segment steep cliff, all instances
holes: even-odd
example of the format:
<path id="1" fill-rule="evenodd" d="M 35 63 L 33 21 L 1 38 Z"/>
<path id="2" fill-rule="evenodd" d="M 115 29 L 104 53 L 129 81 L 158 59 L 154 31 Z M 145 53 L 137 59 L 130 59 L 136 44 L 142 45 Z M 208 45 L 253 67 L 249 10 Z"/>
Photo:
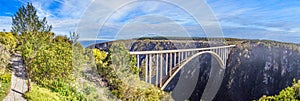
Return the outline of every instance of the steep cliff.
<path id="1" fill-rule="evenodd" d="M 292 85 L 293 78 L 300 79 L 300 57 L 299 46 L 291 44 L 287 44 L 274 42 L 262 41 L 264 42 L 254 41 L 250 41 L 242 44 L 237 47 L 230 55 L 226 69 L 225 76 L 220 90 L 215 100 L 251 100 L 260 98 L 263 95 L 271 95 L 278 94 L 280 90 L 287 87 Z"/>

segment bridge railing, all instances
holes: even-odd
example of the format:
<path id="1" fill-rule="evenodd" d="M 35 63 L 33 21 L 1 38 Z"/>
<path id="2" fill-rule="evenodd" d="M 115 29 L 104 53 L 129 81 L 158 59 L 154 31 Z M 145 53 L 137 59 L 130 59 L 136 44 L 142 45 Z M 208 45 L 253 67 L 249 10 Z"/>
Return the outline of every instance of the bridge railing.
<path id="1" fill-rule="evenodd" d="M 224 48 L 229 48 L 237 46 L 235 45 L 229 45 L 227 46 L 221 46 L 213 47 L 201 48 L 187 49 L 183 49 L 169 50 L 161 50 L 147 51 L 133 51 L 129 53 L 132 55 L 138 55 L 149 54 L 164 53 L 171 53 L 178 52 L 182 52 L 186 51 L 184 52 L 191 51 L 199 51 L 210 50 Z"/>
<path id="2" fill-rule="evenodd" d="M 227 46 L 223 46 L 211 47 L 203 48 L 187 49 L 167 50 L 144 51 L 136 51 L 130 52 L 130 54 L 136 57 L 137 63 L 137 67 L 140 68 L 143 64 L 141 63 L 145 62 L 144 65 L 144 80 L 149 83 L 154 84 L 159 87 L 162 87 L 163 83 L 168 77 L 172 76 L 176 69 L 180 67 L 182 63 L 190 57 L 199 52 L 204 51 L 212 51 L 218 54 L 223 61 L 225 61 L 228 57 L 229 48 L 234 47 L 236 46 L 234 45 L 229 45 Z M 227 62 L 223 63 L 226 64 L 226 63 Z"/>

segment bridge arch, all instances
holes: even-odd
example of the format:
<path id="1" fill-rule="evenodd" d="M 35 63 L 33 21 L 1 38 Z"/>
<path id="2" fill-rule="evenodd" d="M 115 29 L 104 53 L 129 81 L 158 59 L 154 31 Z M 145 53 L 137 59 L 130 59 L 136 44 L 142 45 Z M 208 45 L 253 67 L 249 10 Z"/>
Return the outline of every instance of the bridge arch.
<path id="1" fill-rule="evenodd" d="M 201 55 L 205 54 L 209 54 L 213 56 L 218 62 L 223 70 L 224 68 L 225 70 L 225 61 L 227 60 L 222 60 L 222 58 L 216 53 L 212 51 L 201 51 L 203 52 L 199 52 L 190 57 L 184 62 L 180 65 L 182 66 L 178 66 L 180 67 L 171 75 L 170 76 L 167 80 L 168 81 L 164 82 L 161 88 L 162 91 L 170 82 L 181 69 L 188 63 L 193 59 Z"/>

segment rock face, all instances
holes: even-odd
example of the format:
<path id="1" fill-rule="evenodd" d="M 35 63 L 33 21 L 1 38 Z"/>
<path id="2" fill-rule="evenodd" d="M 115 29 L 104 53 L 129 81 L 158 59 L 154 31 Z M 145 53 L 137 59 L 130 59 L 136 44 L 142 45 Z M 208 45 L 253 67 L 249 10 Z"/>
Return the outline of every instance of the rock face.
<path id="1" fill-rule="evenodd" d="M 225 71 L 223 80 L 219 90 L 214 99 L 216 101 L 246 101 L 258 99 L 263 95 L 271 95 L 278 94 L 282 89 L 292 85 L 293 78 L 300 79 L 300 49 L 299 45 L 268 41 L 242 40 L 237 41 L 229 41 L 228 43 L 237 45 L 237 47 L 232 50 L 227 61 L 227 65 Z M 124 42 L 130 51 L 162 50 L 171 49 L 191 48 L 208 47 L 209 45 L 204 41 L 191 42 L 189 41 L 176 41 L 150 40 L 144 41 L 138 41 L 132 42 L 128 41 Z M 197 85 L 189 99 L 192 100 L 199 100 L 201 97 L 208 80 L 210 71 L 211 57 L 210 55 L 199 56 L 198 62 L 199 66 L 204 69 L 200 69 L 199 74 Z M 103 43 L 101 44 L 97 44 L 89 48 L 95 47 L 103 50 L 107 50 L 112 43 Z M 172 91 L 177 82 L 178 78 L 184 75 L 177 75 L 172 81 L 168 87 L 167 91 Z"/>
<path id="2" fill-rule="evenodd" d="M 260 98 L 263 95 L 271 95 L 278 94 L 282 89 L 287 87 L 292 85 L 293 78 L 300 79 L 300 55 L 299 50 L 298 52 L 299 47 L 289 47 L 293 45 L 286 44 L 284 45 L 276 44 L 278 45 L 272 45 L 260 43 L 244 43 L 233 51 L 229 58 L 223 82 L 218 94 L 215 99 L 218 100 L 251 100 Z"/>

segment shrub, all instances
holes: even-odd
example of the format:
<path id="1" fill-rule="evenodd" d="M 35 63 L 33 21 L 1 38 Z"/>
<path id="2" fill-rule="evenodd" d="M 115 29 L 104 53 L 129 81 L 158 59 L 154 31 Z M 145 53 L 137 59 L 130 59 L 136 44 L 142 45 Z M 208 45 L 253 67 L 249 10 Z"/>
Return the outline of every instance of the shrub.
<path id="1" fill-rule="evenodd" d="M 10 58 L 10 54 L 9 53 L 1 44 L 0 42 L 0 99 L 2 99 L 7 95 L 10 90 L 11 82 L 11 73 L 7 73 L 8 66 Z"/>
<path id="2" fill-rule="evenodd" d="M 135 65 L 136 63 L 136 58 L 131 56 L 130 55 L 128 49 L 127 51 L 124 44 L 117 43 L 113 43 L 109 51 L 110 56 L 109 57 L 112 64 L 116 66 L 115 70 L 119 70 L 119 71 L 131 73 L 136 74 L 140 73 L 139 72 L 139 68 Z"/>
<path id="3" fill-rule="evenodd" d="M 116 99 L 107 88 L 103 88 L 96 85 L 94 85 L 90 82 L 84 82 L 83 85 L 83 90 L 86 100 L 91 101 L 116 101 Z"/>
<path id="4" fill-rule="evenodd" d="M 7 83 L 11 82 L 11 74 L 9 73 L 5 73 L 1 75 L 0 76 L 0 81 L 3 83 Z"/>
<path id="5" fill-rule="evenodd" d="M 96 73 L 94 62 L 93 64 L 92 61 L 93 58 L 92 54 L 91 49 L 86 49 L 78 42 L 74 43 L 73 42 L 72 49 L 72 67 L 74 70 L 73 74 L 72 74 L 74 78 L 79 79 L 82 73 L 82 69 L 84 69 L 86 67 L 93 67 L 91 68 L 95 70 Z"/>
<path id="6" fill-rule="evenodd" d="M 32 87 L 30 92 L 26 92 L 24 97 L 28 100 L 31 101 L 60 101 L 63 99 L 60 99 L 60 95 L 59 94 L 48 89 L 43 87 L 41 87 L 33 83 L 32 82 Z"/>
<path id="7" fill-rule="evenodd" d="M 73 86 L 58 79 L 59 80 L 56 80 L 50 84 L 44 86 L 40 86 L 34 83 L 30 83 L 32 84 L 31 88 L 32 87 L 30 92 L 26 92 L 25 94 L 25 98 L 26 98 L 33 101 L 41 101 L 39 100 L 48 101 L 81 101 L 85 100 L 85 99 L 84 95 L 80 92 L 78 91 L 77 87 L 73 85 Z"/>
<path id="8" fill-rule="evenodd" d="M 4 99 L 5 95 L 6 97 L 8 93 L 9 93 L 11 84 L 11 74 L 9 73 L 4 73 L 0 75 L 0 99 Z"/>
<path id="9" fill-rule="evenodd" d="M 280 91 L 279 95 L 271 96 L 267 96 L 265 95 L 258 100 L 261 101 L 299 101 L 300 99 L 300 79 L 297 83 L 296 80 L 294 80 L 293 86 L 289 87 L 286 88 L 281 91 Z"/>
<path id="10" fill-rule="evenodd" d="M 1 45 L 1 42 L 0 45 L 0 75 L 4 73 L 7 66 L 9 64 L 10 56 L 9 52 L 4 48 L 5 47 Z"/>
<path id="11" fill-rule="evenodd" d="M 37 83 L 37 84 L 46 85 L 51 84 L 54 80 L 59 79 L 64 80 L 64 82 L 68 82 L 72 80 L 73 67 L 72 66 L 72 52 L 71 45 L 68 43 L 50 43 L 52 44 L 48 45 L 45 44 L 43 49 L 37 51 L 36 54 L 36 58 L 32 59 L 32 63 L 29 65 L 30 69 L 30 73 L 32 76 L 31 80 Z"/>
<path id="12" fill-rule="evenodd" d="M 85 100 L 85 99 L 82 93 L 79 92 L 79 91 L 75 85 L 71 85 L 66 83 L 60 79 L 55 80 L 52 84 L 48 84 L 51 86 L 47 86 L 51 89 L 52 89 L 52 91 L 56 92 L 62 97 L 60 98 L 66 101 L 80 101 Z"/>
<path id="13" fill-rule="evenodd" d="M 3 46 L 4 44 L 4 46 L 8 51 L 13 52 L 17 44 L 17 40 L 15 36 L 10 32 L 0 32 L 0 42 Z"/>
<path id="14" fill-rule="evenodd" d="M 97 65 L 98 66 L 101 68 L 103 68 L 107 67 L 108 64 L 107 61 L 104 60 L 107 58 L 107 55 L 105 51 L 101 51 L 97 49 L 94 49 L 92 50 L 93 52 L 95 62 Z"/>
<path id="15" fill-rule="evenodd" d="M 129 53 L 125 48 L 126 47 L 122 44 L 118 44 L 118 43 L 112 45 L 108 54 L 106 58 L 108 65 L 104 67 L 98 64 L 97 65 L 98 70 L 100 74 L 105 75 L 105 76 L 109 83 L 109 87 L 113 94 L 119 98 L 119 99 L 127 101 L 128 100 L 142 100 L 140 101 L 146 100 L 150 100 L 150 101 L 163 99 L 162 98 L 168 93 L 166 93 L 153 85 L 152 85 L 140 80 L 138 76 L 139 69 L 135 66 L 135 58 L 131 57 Z"/>
<path id="16" fill-rule="evenodd" d="M 53 40 L 55 42 L 67 42 L 71 43 L 71 42 L 67 36 L 61 36 L 60 35 L 56 36 Z"/>

